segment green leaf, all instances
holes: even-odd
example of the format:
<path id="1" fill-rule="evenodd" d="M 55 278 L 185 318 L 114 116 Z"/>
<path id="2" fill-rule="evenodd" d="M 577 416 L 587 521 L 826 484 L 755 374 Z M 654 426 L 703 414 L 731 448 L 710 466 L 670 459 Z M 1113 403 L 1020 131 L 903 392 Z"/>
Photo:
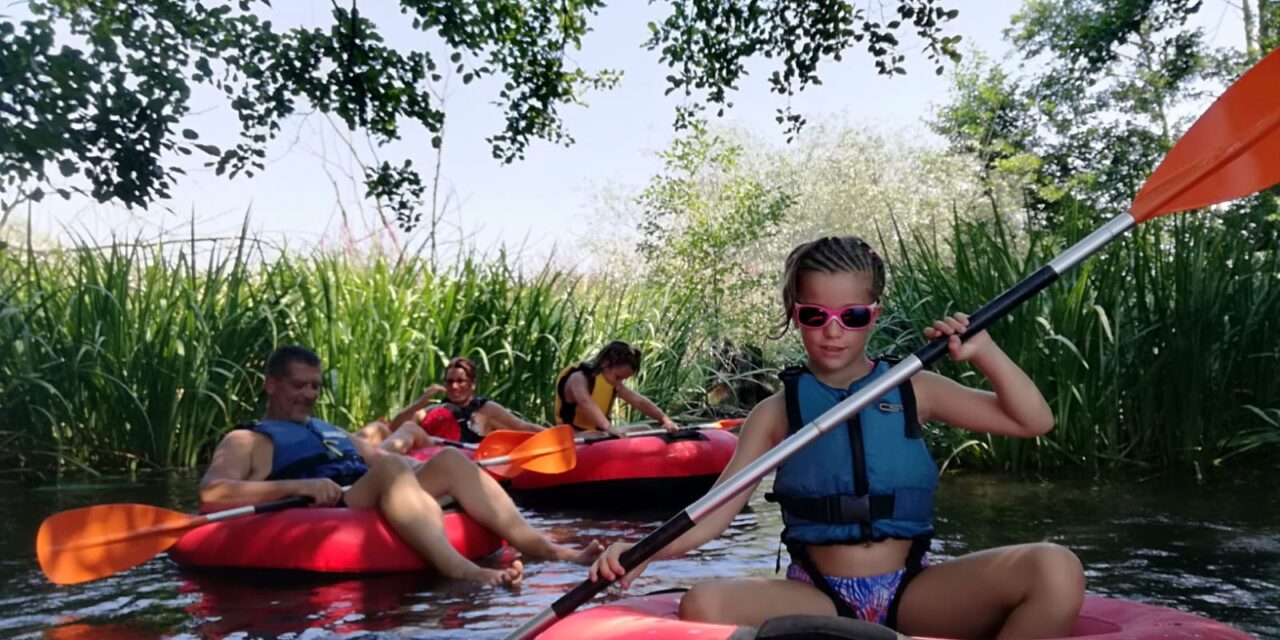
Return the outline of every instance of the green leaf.
<path id="1" fill-rule="evenodd" d="M 199 136 L 197 132 L 191 129 L 183 129 L 181 133 L 184 138 L 190 140 L 196 140 Z"/>

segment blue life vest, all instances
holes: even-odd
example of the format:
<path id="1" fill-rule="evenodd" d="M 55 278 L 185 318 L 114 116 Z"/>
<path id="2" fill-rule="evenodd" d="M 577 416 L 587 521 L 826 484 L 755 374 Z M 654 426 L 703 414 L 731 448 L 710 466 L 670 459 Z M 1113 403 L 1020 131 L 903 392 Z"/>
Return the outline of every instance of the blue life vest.
<path id="1" fill-rule="evenodd" d="M 932 502 L 938 479 L 938 470 L 925 445 L 916 414 L 914 393 L 909 380 L 861 410 L 841 428 L 835 428 L 784 462 L 777 470 L 772 492 L 765 497 L 781 505 L 784 523 L 783 542 L 792 545 L 860 543 L 888 539 L 916 539 L 933 535 Z M 789 368 L 781 374 L 785 387 L 789 436 L 888 370 L 891 363 L 875 362 L 871 373 L 842 390 L 826 386 L 804 367 Z"/>
<path id="2" fill-rule="evenodd" d="M 322 420 L 311 418 L 304 424 L 283 420 L 267 420 L 249 424 L 244 427 L 270 437 L 274 445 L 271 472 L 266 479 L 273 480 L 328 478 L 342 484 L 353 482 L 367 472 L 368 468 L 363 459 L 348 439 L 347 432 Z"/>

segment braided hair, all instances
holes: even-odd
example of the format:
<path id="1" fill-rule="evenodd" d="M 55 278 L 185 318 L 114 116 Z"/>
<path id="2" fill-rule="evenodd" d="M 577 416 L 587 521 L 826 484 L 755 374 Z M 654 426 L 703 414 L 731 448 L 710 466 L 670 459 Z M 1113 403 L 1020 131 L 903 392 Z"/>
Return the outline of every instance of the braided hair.
<path id="1" fill-rule="evenodd" d="M 789 327 L 794 308 L 797 303 L 801 277 L 808 273 L 836 274 L 841 273 L 867 274 L 871 280 L 871 296 L 878 302 L 885 288 L 886 270 L 884 261 L 866 241 L 856 236 L 822 237 L 800 245 L 791 251 L 785 261 L 781 292 L 784 313 L 778 326 L 780 336 Z"/>

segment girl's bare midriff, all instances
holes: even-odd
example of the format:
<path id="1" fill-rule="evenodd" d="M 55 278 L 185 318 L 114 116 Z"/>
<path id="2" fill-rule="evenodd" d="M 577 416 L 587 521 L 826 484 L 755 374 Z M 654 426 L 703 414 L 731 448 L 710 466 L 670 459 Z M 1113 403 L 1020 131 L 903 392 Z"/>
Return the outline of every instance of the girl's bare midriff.
<path id="1" fill-rule="evenodd" d="M 838 577 L 863 577 L 879 575 L 896 571 L 904 567 L 912 544 L 910 540 L 889 539 L 884 541 L 859 544 L 813 545 L 808 548 L 810 556 L 821 574 Z"/>

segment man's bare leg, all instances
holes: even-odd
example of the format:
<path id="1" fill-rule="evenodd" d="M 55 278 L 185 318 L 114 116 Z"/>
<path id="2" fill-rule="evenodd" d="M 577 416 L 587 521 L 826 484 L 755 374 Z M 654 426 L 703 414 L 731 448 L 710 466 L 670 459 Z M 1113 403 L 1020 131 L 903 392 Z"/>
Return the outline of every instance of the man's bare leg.
<path id="1" fill-rule="evenodd" d="M 403 455 L 416 448 L 432 446 L 436 443 L 418 424 L 406 421 L 393 431 L 385 422 L 376 421 L 368 424 L 356 432 L 357 436 L 374 445 L 378 445 L 382 450 Z"/>
<path id="2" fill-rule="evenodd" d="M 367 424 L 356 432 L 356 436 L 375 445 L 383 443 L 391 434 L 391 429 L 385 422 L 379 421 L 375 421 Z"/>
<path id="3" fill-rule="evenodd" d="M 517 549 L 534 557 L 588 564 L 604 549 L 598 540 L 594 540 L 580 550 L 553 543 L 526 522 L 509 497 L 492 477 L 456 450 L 447 449 L 440 452 L 418 468 L 417 479 L 423 489 L 434 496 L 451 495 L 466 512 L 481 524 L 504 538 Z"/>
<path id="4" fill-rule="evenodd" d="M 373 460 L 369 470 L 345 495 L 345 503 L 354 508 L 377 508 L 399 536 L 441 573 L 450 577 L 476 581 L 494 585 L 517 586 L 521 581 L 523 566 L 518 561 L 506 570 L 485 569 L 458 553 L 449 542 L 445 533 L 442 510 L 436 499 L 421 487 L 408 460 L 399 456 L 379 456 Z"/>

